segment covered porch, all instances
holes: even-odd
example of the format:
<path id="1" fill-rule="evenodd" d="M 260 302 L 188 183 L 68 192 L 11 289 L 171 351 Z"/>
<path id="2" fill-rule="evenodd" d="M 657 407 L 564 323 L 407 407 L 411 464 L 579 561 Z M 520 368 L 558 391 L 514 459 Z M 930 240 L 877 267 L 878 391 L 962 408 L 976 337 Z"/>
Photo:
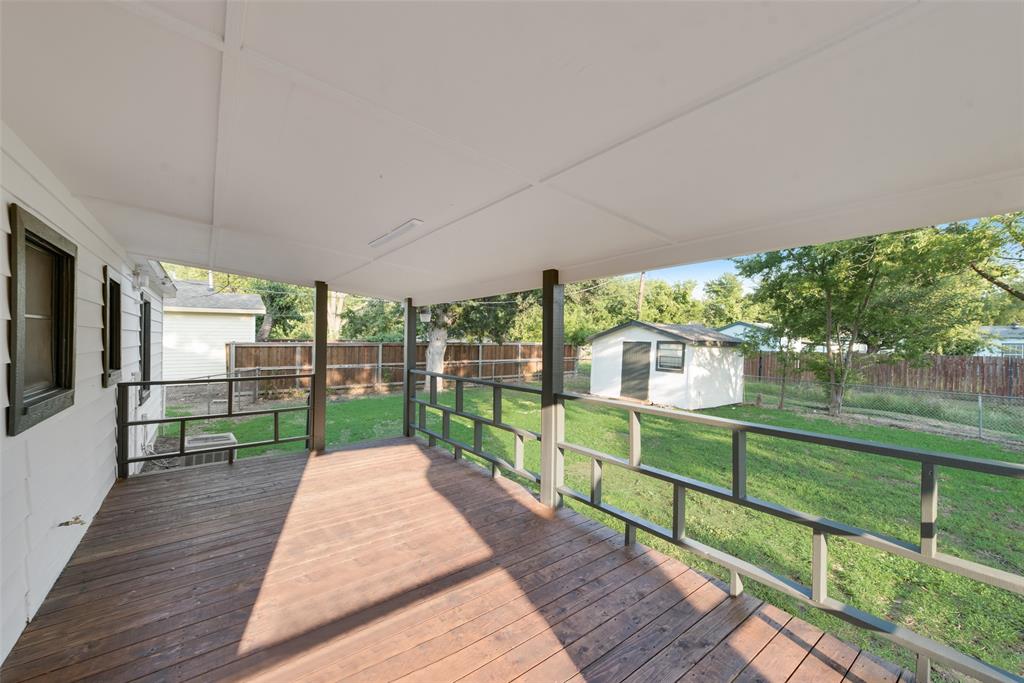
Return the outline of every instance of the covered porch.
<path id="1" fill-rule="evenodd" d="M 3 667 L 3 680 L 279 680 L 667 681 L 904 681 L 914 676 L 751 596 L 730 597 L 728 586 L 642 545 L 625 546 L 623 535 L 577 512 L 545 508 L 521 486 L 408 437 L 361 444 L 323 456 L 272 456 L 133 477 L 112 489 L 80 546 Z"/>

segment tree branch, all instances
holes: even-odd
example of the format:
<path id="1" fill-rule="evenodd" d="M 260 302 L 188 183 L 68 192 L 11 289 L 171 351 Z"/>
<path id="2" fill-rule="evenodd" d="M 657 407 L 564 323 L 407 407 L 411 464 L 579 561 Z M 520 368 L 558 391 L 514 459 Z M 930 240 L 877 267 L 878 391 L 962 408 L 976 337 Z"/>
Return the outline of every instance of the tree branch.
<path id="1" fill-rule="evenodd" d="M 1001 280 L 999 278 L 984 271 L 975 263 L 970 263 L 971 269 L 982 278 L 1016 298 L 1024 302 L 1024 291 L 1018 290 Z"/>

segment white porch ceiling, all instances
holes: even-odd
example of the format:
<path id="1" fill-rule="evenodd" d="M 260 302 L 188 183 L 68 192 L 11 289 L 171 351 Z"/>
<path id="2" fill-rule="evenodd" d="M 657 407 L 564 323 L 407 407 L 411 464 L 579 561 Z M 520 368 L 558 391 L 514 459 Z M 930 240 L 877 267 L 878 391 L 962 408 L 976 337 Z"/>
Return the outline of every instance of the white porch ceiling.
<path id="1" fill-rule="evenodd" d="M 428 303 L 537 287 L 543 268 L 559 268 L 565 280 L 598 277 L 1024 208 L 1024 3 L 769 2 L 765 3 L 411 2 L 2 2 L 2 117 L 133 254 L 305 284 L 324 279 L 335 290 Z M 375 249 L 367 243 L 413 217 L 423 226 Z"/>

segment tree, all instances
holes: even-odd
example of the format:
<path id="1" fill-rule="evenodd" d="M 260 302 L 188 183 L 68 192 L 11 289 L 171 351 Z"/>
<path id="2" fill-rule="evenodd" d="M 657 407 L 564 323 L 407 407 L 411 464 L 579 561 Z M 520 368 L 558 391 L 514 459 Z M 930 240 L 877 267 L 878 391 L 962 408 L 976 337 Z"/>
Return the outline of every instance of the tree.
<path id="1" fill-rule="evenodd" d="M 968 249 L 962 252 L 970 269 L 986 281 L 1020 301 L 1024 301 L 1024 231 L 1024 211 L 1017 212 L 950 224 L 946 229 L 956 234 L 967 237 Z"/>
<path id="2" fill-rule="evenodd" d="M 711 327 L 720 327 L 749 318 L 756 317 L 755 309 L 749 297 L 744 294 L 742 282 L 734 273 L 726 273 L 705 283 L 704 322 Z"/>
<path id="3" fill-rule="evenodd" d="M 381 299 L 350 296 L 340 316 L 341 325 L 340 334 L 341 338 L 380 342 L 397 342 L 403 340 L 403 304 Z"/>
<path id="4" fill-rule="evenodd" d="M 858 344 L 867 343 L 872 348 L 885 351 L 887 358 L 922 361 L 924 354 L 969 342 L 981 313 L 980 289 L 963 276 L 963 266 L 955 256 L 950 243 L 962 237 L 944 228 L 928 228 L 764 253 L 735 260 L 740 274 L 758 282 L 756 297 L 776 310 L 789 306 L 792 337 L 803 337 L 823 350 L 813 357 L 812 368 L 827 385 L 829 414 L 841 414 L 846 387 L 856 371 L 854 351 Z"/>

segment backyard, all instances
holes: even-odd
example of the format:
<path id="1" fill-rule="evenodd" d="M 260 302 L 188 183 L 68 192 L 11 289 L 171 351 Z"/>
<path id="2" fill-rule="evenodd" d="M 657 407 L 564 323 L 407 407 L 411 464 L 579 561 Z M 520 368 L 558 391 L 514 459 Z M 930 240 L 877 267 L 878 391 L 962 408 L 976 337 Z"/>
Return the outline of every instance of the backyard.
<path id="1" fill-rule="evenodd" d="M 838 598 L 1014 672 L 1024 670 L 1024 600 L 1012 593 L 833 537 L 830 547 L 830 591 Z M 919 468 L 914 463 L 750 434 L 748 442 L 748 494 L 916 543 L 920 521 Z M 1019 574 L 1024 566 L 1024 481 L 940 468 L 939 544 L 942 551 Z M 692 492 L 687 501 L 687 534 L 695 539 L 805 583 L 810 583 L 811 535 L 807 528 Z M 1024 452 L 999 444 L 875 425 L 842 423 L 787 411 L 746 405 L 706 411 L 720 416 L 982 458 L 1024 462 Z M 644 416 L 644 463 L 717 485 L 729 486 L 731 476 L 731 437 L 729 431 Z M 331 446 L 401 434 L 402 397 L 397 394 L 329 402 L 326 429 Z M 604 501 L 665 526 L 671 526 L 671 490 L 668 484 L 613 467 L 604 468 Z M 628 454 L 626 413 L 620 410 L 586 407 L 570 402 L 566 409 L 566 440 L 624 457 Z M 908 654 L 835 618 L 748 581 L 746 590 L 842 637 L 913 668 Z M 194 423 L 197 433 L 233 432 L 240 443 L 267 439 L 274 429 L 271 415 Z M 508 390 L 504 391 L 503 422 L 539 432 L 539 398 Z M 642 533 L 639 540 L 721 578 L 728 572 Z M 566 484 L 579 491 L 589 491 L 589 460 L 566 454 Z M 511 461 L 513 436 L 501 430 L 484 428 L 483 449 Z M 491 416 L 492 391 L 465 388 L 465 411 Z M 281 414 L 281 437 L 305 433 L 305 412 Z M 472 425 L 453 416 L 450 433 L 459 441 L 472 443 Z M 539 443 L 526 442 L 526 468 L 536 471 L 539 466 Z M 620 529 L 622 525 L 583 505 L 567 504 Z M 240 458 L 269 453 L 276 447 L 268 446 L 238 452 Z M 428 410 L 428 424 L 440 433 L 440 416 Z M 454 391 L 440 392 L 441 403 L 453 404 Z M 168 415 L 188 414 L 188 409 L 168 407 Z"/>

